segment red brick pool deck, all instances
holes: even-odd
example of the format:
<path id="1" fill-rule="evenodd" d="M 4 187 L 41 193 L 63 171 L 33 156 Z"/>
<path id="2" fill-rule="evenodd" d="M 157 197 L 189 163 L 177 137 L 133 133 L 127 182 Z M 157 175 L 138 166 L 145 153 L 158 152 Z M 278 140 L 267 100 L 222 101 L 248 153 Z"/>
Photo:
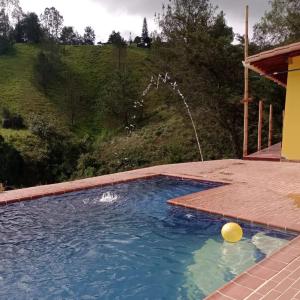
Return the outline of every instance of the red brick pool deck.
<path id="1" fill-rule="evenodd" d="M 43 196 L 55 195 L 85 189 L 142 178 L 155 176 L 160 174 L 188 178 L 223 182 L 229 184 L 217 188 L 171 200 L 170 204 L 191 208 L 239 220 L 296 232 L 300 233 L 300 163 L 274 162 L 244 161 L 238 160 L 221 160 L 217 161 L 158 166 L 137 170 L 76 181 L 16 190 L 0 193 L 0 204 L 5 205 L 12 203 L 39 198 Z M 270 299 L 291 300 L 300 299 L 300 237 L 297 237 L 286 246 L 248 270 L 206 298 L 211 300 Z"/>

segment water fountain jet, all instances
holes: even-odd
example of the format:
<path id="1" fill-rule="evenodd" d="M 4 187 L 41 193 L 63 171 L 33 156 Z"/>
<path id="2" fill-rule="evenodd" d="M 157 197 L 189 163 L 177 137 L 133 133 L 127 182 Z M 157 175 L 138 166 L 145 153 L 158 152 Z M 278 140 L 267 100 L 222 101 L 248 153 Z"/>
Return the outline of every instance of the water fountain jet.
<path id="1" fill-rule="evenodd" d="M 144 98 L 150 91 L 154 84 L 157 90 L 161 81 L 166 85 L 170 85 L 173 90 L 179 95 L 183 102 L 189 116 L 194 132 L 200 157 L 202 162 L 204 161 L 201 144 L 200 145 L 200 141 L 196 127 L 195 121 L 194 120 L 190 109 L 186 99 L 182 93 L 181 92 L 176 81 L 172 82 L 170 77 L 168 73 L 167 73 L 163 76 L 160 74 L 158 75 L 156 81 L 153 75 L 147 87 L 144 91 L 142 95 Z"/>

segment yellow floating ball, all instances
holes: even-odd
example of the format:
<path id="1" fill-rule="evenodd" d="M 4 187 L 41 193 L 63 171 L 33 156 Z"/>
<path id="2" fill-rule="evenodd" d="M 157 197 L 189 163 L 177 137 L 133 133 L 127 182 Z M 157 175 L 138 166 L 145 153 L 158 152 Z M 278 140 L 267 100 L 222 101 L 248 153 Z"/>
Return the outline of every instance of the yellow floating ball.
<path id="1" fill-rule="evenodd" d="M 226 223 L 222 228 L 221 233 L 224 240 L 231 243 L 235 243 L 241 240 L 243 236 L 243 231 L 240 225 L 236 223 Z"/>

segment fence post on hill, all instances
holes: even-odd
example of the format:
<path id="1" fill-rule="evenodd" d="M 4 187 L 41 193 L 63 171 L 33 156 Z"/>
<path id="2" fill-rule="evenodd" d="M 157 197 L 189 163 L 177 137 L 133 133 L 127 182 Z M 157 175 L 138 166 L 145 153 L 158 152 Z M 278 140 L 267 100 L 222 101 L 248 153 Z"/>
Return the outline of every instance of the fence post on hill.
<path id="1" fill-rule="evenodd" d="M 272 140 L 273 124 L 273 108 L 272 104 L 270 104 L 269 113 L 269 126 L 268 141 L 268 147 L 271 147 L 272 145 Z"/>
<path id="2" fill-rule="evenodd" d="M 262 132 L 263 116 L 263 101 L 259 101 L 259 111 L 258 128 L 258 143 L 257 150 L 260 151 L 261 151 L 262 141 Z"/>

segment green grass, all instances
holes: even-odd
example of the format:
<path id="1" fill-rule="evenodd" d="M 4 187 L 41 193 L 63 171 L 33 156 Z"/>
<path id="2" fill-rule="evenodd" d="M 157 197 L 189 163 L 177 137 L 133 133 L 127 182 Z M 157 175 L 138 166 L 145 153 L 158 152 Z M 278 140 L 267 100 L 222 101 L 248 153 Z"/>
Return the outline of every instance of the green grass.
<path id="1" fill-rule="evenodd" d="M 30 134 L 29 130 L 23 129 L 25 130 L 18 130 L 8 129 L 0 128 L 0 135 L 4 137 L 4 139 L 9 140 L 12 138 L 24 138 L 28 137 L 31 133 Z"/>
<path id="2" fill-rule="evenodd" d="M 34 74 L 33 74 L 35 59 L 39 49 L 35 46 L 29 45 L 15 45 L 15 53 L 10 55 L 0 56 L 0 109 L 4 107 L 9 109 L 12 112 L 20 114 L 26 119 L 31 113 L 36 113 L 45 116 L 53 116 L 53 118 L 58 125 L 65 125 L 65 121 L 64 118 L 54 103 L 53 103 L 41 92 L 39 90 L 34 83 Z"/>
<path id="3" fill-rule="evenodd" d="M 88 95 L 87 99 L 93 99 L 88 103 L 84 103 L 80 118 L 76 121 L 76 125 L 71 128 L 69 117 L 64 107 L 63 103 L 65 87 L 57 81 L 45 95 L 35 82 L 34 71 L 34 66 L 40 47 L 32 45 L 19 44 L 15 46 L 15 53 L 7 56 L 0 56 L 0 110 L 5 107 L 14 113 L 20 114 L 27 122 L 28 116 L 32 113 L 41 115 L 48 119 L 52 119 L 61 131 L 70 130 L 80 137 L 88 133 L 95 136 L 100 148 L 104 141 L 103 160 L 114 162 L 113 153 L 119 152 L 120 156 L 129 157 L 134 161 L 135 157 L 141 157 L 141 161 L 133 162 L 136 167 L 147 164 L 165 162 L 169 163 L 195 159 L 197 155 L 190 126 L 184 126 L 179 113 L 164 104 L 164 100 L 173 96 L 172 92 L 162 90 L 158 92 L 153 89 L 145 99 L 145 111 L 146 119 L 143 125 L 143 129 L 128 137 L 115 126 L 103 126 L 101 112 L 92 104 L 102 99 L 98 99 L 99 91 L 104 88 L 111 73 L 118 67 L 117 50 L 111 46 L 61 46 L 62 60 L 72 72 L 79 74 L 84 83 L 82 93 Z M 135 47 L 127 47 L 126 67 L 134 72 L 140 80 L 138 88 L 143 91 L 148 84 L 152 74 L 149 50 Z M 0 133 L 8 142 L 13 144 L 17 149 L 24 152 L 24 146 L 33 137 L 29 130 L 9 130 L 0 128 Z M 181 148 L 179 150 L 175 141 L 180 139 Z M 176 152 L 184 152 L 184 156 L 177 155 Z M 182 147 L 193 151 L 182 151 Z M 140 145 L 140 152 L 138 150 L 136 145 Z M 110 145 L 111 140 L 116 142 Z M 123 149 L 118 149 L 121 144 Z"/>
<path id="4" fill-rule="evenodd" d="M 16 44 L 14 54 L 0 56 L 0 113 L 3 108 L 7 108 L 13 113 L 20 114 L 26 121 L 32 113 L 40 115 L 52 120 L 58 128 L 64 130 L 69 129 L 81 136 L 86 133 L 98 135 L 103 134 L 100 122 L 101 118 L 98 111 L 89 103 L 83 106 L 81 118 L 78 119 L 75 127 L 70 129 L 70 119 L 63 104 L 64 98 L 64 86 L 57 84 L 47 95 L 36 85 L 34 74 L 34 67 L 40 47 L 36 45 Z M 87 94 L 95 103 L 98 99 L 99 90 L 105 86 L 107 76 L 117 67 L 116 62 L 117 51 L 111 46 L 61 46 L 62 50 L 63 60 L 71 70 L 80 75 L 84 80 L 83 94 Z M 129 47 L 127 51 L 127 65 L 138 73 L 141 78 L 148 80 L 148 68 L 147 64 L 148 50 L 133 47 Z"/>
<path id="5" fill-rule="evenodd" d="M 52 121 L 60 133 L 72 138 L 71 143 L 75 142 L 74 136 L 80 138 L 87 134 L 93 135 L 94 141 L 92 146 L 87 145 L 88 153 L 83 153 L 74 165 L 70 164 L 73 173 L 72 178 L 99 175 L 159 164 L 178 163 L 188 161 L 200 160 L 193 130 L 179 96 L 171 90 L 163 86 L 159 89 L 152 89 L 144 99 L 143 118 L 138 125 L 137 130 L 130 134 L 126 133 L 121 122 L 110 117 L 101 104 L 101 95 L 105 97 L 103 90 L 111 86 L 109 81 L 113 72 L 119 68 L 118 61 L 119 53 L 113 46 L 60 46 L 62 64 L 56 59 L 59 76 L 49 83 L 45 91 L 37 85 L 35 77 L 35 66 L 41 46 L 22 44 L 16 44 L 14 54 L 0 56 L 0 113 L 3 108 L 9 109 L 11 113 L 20 114 L 28 126 L 30 114 L 40 115 L 44 118 Z M 47 144 L 28 130 L 12 130 L 0 128 L 0 135 L 21 154 L 29 170 L 33 175 L 32 183 L 40 183 L 39 167 L 47 159 L 53 159 L 48 150 Z M 228 142 L 228 138 L 220 128 L 212 124 L 216 123 L 214 117 L 207 115 L 203 118 L 200 111 L 193 111 L 196 120 L 205 159 L 214 159 L 222 157 L 231 157 L 230 149 L 225 152 L 224 147 Z M 153 73 L 156 64 L 151 63 L 151 52 L 147 49 L 142 49 L 135 47 L 128 47 L 126 57 L 121 57 L 126 63 L 126 70 L 132 72 L 133 78 L 131 84 L 138 89 L 133 94 L 142 95 L 142 91 L 146 88 Z M 80 112 L 76 116 L 75 125 L 71 126 L 70 110 L 67 105 L 68 85 L 62 82 L 70 83 L 70 78 L 76 81 L 71 92 L 81 91 L 76 95 L 80 100 Z M 65 179 L 71 174 L 56 167 L 57 174 L 52 174 L 57 182 Z M 70 168 L 61 161 L 62 167 Z M 59 82 L 58 77 L 66 77 Z"/>

